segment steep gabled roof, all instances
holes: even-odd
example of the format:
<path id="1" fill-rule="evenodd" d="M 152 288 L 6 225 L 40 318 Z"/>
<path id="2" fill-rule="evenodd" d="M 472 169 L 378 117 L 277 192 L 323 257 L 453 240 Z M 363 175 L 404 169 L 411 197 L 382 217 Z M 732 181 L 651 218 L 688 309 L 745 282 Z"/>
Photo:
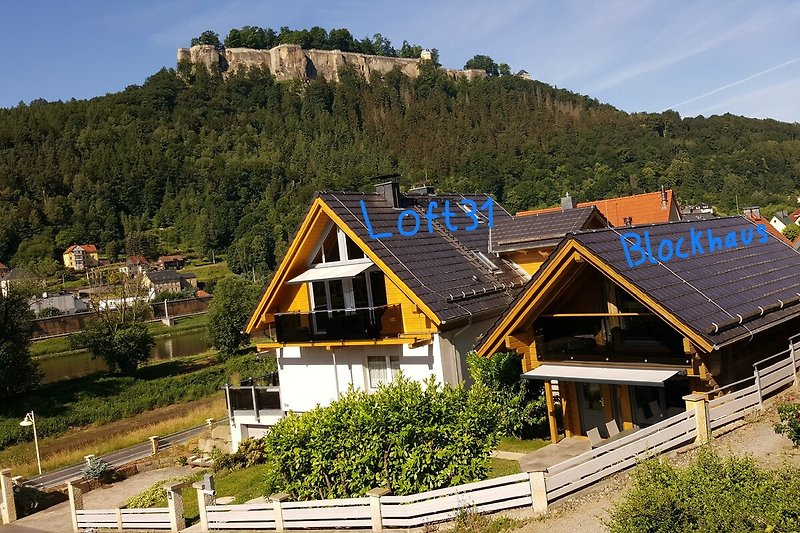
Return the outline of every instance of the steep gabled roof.
<path id="1" fill-rule="evenodd" d="M 796 274 L 800 265 L 800 254 L 775 237 L 764 238 L 756 229 L 756 225 L 743 217 L 727 217 L 700 221 L 664 223 L 630 228 L 613 228 L 576 233 L 563 241 L 532 278 L 515 301 L 482 339 L 479 348 L 483 356 L 499 348 L 500 339 L 529 317 L 532 300 L 547 296 L 540 291 L 544 278 L 557 278 L 568 259 L 577 253 L 583 261 L 595 267 L 617 283 L 631 289 L 631 293 L 651 309 L 710 351 L 731 344 L 786 320 L 800 316 L 800 278 Z M 753 233 L 753 241 L 746 246 L 737 238 L 738 245 L 711 253 L 706 248 L 705 252 L 654 264 L 649 262 L 632 267 L 628 264 L 620 238 L 625 233 L 632 230 L 640 235 L 646 230 L 655 249 L 662 240 L 683 238 L 686 252 L 692 228 L 705 234 L 709 231 L 724 241 L 727 234 L 734 232 L 738 235 Z"/>
<path id="2" fill-rule="evenodd" d="M 127 263 L 130 265 L 148 265 L 148 262 L 146 258 L 142 255 L 136 255 L 132 256 L 128 256 Z"/>
<path id="3" fill-rule="evenodd" d="M 91 244 L 76 244 L 72 245 L 65 250 L 64 255 L 73 252 L 75 248 L 80 247 L 84 251 L 88 253 L 97 253 L 97 249 L 95 245 Z"/>
<path id="4" fill-rule="evenodd" d="M 445 202 L 449 200 L 453 214 L 452 223 L 459 228 L 471 226 L 471 220 L 458 206 L 459 200 L 470 199 L 480 205 L 489 198 L 485 195 L 460 195 L 404 196 L 402 208 L 394 208 L 376 193 L 324 192 L 318 196 L 349 229 L 433 312 L 441 323 L 449 322 L 474 316 L 496 313 L 506 307 L 525 280 L 511 264 L 501 259 L 488 257 L 489 228 L 485 220 L 474 231 L 448 231 L 439 220 L 433 222 L 433 232 L 429 232 L 424 216 L 429 202 L 436 201 L 438 205 L 434 212 L 441 213 Z M 422 221 L 419 231 L 412 237 L 404 237 L 398 234 L 397 225 L 398 216 L 403 209 L 412 209 L 418 213 Z M 375 235 L 384 232 L 394 233 L 391 238 L 371 239 L 359 202 L 363 200 Z M 494 223 L 511 217 L 502 207 L 494 203 Z M 495 265 L 495 270 L 479 256 L 478 252 Z"/>
<path id="5" fill-rule="evenodd" d="M 585 207 L 594 206 L 598 208 L 612 226 L 622 226 L 626 225 L 625 219 L 629 217 L 632 225 L 666 222 L 673 220 L 680 220 L 680 214 L 675 197 L 672 190 L 668 189 L 664 192 L 665 200 L 660 191 L 601 200 L 577 203 L 577 207 Z M 534 215 L 543 213 L 560 211 L 561 207 L 552 207 L 543 209 L 518 212 L 518 216 Z"/>
<path id="6" fill-rule="evenodd" d="M 524 216 L 504 217 L 496 221 L 491 231 L 490 252 L 506 252 L 518 250 L 532 250 L 555 247 L 564 237 L 567 233 L 592 228 L 607 227 L 607 221 L 595 206 L 553 211 Z"/>

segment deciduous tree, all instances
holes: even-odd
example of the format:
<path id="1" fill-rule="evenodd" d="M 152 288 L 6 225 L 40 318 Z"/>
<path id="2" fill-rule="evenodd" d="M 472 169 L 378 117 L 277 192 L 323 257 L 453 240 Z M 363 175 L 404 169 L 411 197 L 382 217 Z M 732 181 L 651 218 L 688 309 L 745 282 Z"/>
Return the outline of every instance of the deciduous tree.
<path id="1" fill-rule="evenodd" d="M 31 322 L 33 315 L 28 306 L 27 295 L 20 291 L 11 289 L 6 295 L 0 294 L 0 397 L 5 401 L 17 395 L 25 393 L 38 386 L 41 376 L 36 363 L 31 357 L 29 350 L 31 339 Z"/>
<path id="2" fill-rule="evenodd" d="M 208 315 L 208 331 L 212 345 L 219 350 L 225 356 L 235 353 L 247 340 L 247 336 L 243 331 L 257 301 L 258 295 L 258 288 L 242 277 L 235 275 L 230 275 L 223 278 L 216 284 L 213 298 L 209 306 Z"/>

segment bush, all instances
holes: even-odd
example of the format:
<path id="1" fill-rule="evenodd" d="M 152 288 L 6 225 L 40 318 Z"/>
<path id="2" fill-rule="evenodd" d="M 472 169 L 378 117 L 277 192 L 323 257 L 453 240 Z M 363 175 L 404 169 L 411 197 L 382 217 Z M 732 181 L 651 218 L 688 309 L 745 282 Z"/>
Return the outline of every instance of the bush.
<path id="1" fill-rule="evenodd" d="M 373 487 L 387 487 L 396 495 L 410 494 L 485 479 L 489 469 L 491 452 L 497 444 L 499 436 L 498 421 L 501 407 L 484 387 L 478 385 L 471 388 L 437 386 L 432 378 L 424 384 L 401 377 L 390 385 L 381 386 L 374 394 L 352 390 L 327 407 L 285 417 L 262 440 L 264 444 L 253 444 L 248 453 L 253 457 L 263 458 L 271 466 L 267 479 L 267 492 L 286 492 L 296 499 L 340 498 L 361 495 Z"/>
<path id="2" fill-rule="evenodd" d="M 171 484 L 177 482 L 188 482 L 190 478 L 188 477 L 177 477 L 164 480 L 155 483 L 143 491 L 128 499 L 124 505 L 127 508 L 142 508 L 167 507 L 167 499 L 164 485 Z"/>
<path id="3" fill-rule="evenodd" d="M 547 407 L 541 382 L 522 378 L 522 358 L 514 352 L 498 353 L 489 358 L 481 357 L 472 352 L 467 355 L 468 369 L 476 384 L 480 384 L 489 390 L 497 402 L 503 406 L 500 423 L 504 435 L 520 438 L 529 438 L 547 433 Z"/>
<path id="4" fill-rule="evenodd" d="M 780 422 L 775 425 L 775 431 L 786 436 L 792 441 L 795 446 L 800 446 L 800 404 L 785 404 L 779 404 L 777 408 Z"/>
<path id="5" fill-rule="evenodd" d="M 798 531 L 800 524 L 800 470 L 787 468 L 780 471 L 760 470 L 752 458 L 732 456 L 724 459 L 709 450 L 703 450 L 687 468 L 679 469 L 664 460 L 654 460 L 643 463 L 635 470 L 633 486 L 621 502 L 614 505 L 606 525 L 611 533 L 651 532 L 655 533 L 706 532 L 747 533 L 755 531 Z"/>
<path id="6" fill-rule="evenodd" d="M 98 480 L 105 479 L 111 471 L 111 467 L 103 460 L 98 458 L 92 458 L 81 470 L 81 474 L 86 478 L 92 480 Z"/>

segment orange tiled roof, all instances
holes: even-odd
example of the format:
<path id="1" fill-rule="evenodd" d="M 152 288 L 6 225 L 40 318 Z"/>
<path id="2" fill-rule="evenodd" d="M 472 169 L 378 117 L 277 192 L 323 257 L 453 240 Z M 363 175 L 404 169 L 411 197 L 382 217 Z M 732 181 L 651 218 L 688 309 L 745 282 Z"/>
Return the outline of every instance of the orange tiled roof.
<path id="1" fill-rule="evenodd" d="M 796 209 L 796 210 L 789 214 L 789 218 L 796 223 L 800 217 L 800 208 Z"/>
<path id="2" fill-rule="evenodd" d="M 777 238 L 781 241 L 791 246 L 793 243 L 779 231 L 773 226 L 772 226 L 766 218 L 762 216 L 741 215 L 757 224 L 762 224 L 766 227 L 767 231 Z"/>
<path id="3" fill-rule="evenodd" d="M 144 256 L 140 255 L 136 255 L 132 256 L 129 256 L 127 261 L 129 264 L 138 265 L 147 265 L 148 263 L 147 259 Z"/>
<path id="4" fill-rule="evenodd" d="M 73 245 L 68 248 L 64 253 L 65 254 L 71 253 L 77 246 L 79 246 L 85 251 L 89 253 L 97 253 L 97 250 L 95 245 L 89 244 L 82 244 L 78 245 Z"/>
<path id="5" fill-rule="evenodd" d="M 660 191 L 595 201 L 577 203 L 577 207 L 585 207 L 594 206 L 598 208 L 612 226 L 625 226 L 625 218 L 630 217 L 633 225 L 668 222 L 672 213 L 677 211 L 673 191 L 670 189 L 665 191 L 667 199 L 667 208 L 662 207 L 661 195 Z M 543 209 L 519 212 L 516 215 L 529 215 L 561 210 L 560 206 Z"/>

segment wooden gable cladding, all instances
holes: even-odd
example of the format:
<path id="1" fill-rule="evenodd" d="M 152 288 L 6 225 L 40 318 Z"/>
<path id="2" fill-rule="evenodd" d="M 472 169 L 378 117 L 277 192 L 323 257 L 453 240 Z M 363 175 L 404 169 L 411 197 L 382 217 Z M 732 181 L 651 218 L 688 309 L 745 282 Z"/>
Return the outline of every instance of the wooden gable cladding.
<path id="1" fill-rule="evenodd" d="M 527 331 L 532 331 L 534 321 L 549 305 L 567 291 L 586 268 L 593 268 L 612 283 L 618 286 L 644 304 L 649 310 L 686 337 L 693 347 L 704 353 L 714 352 L 714 346 L 696 332 L 687 326 L 649 295 L 630 283 L 598 258 L 589 250 L 574 239 L 569 239 L 559 247 L 531 280 L 517 298 L 486 336 L 476 350 L 479 355 L 487 357 L 514 343 L 514 339 L 519 339 Z M 531 346 L 535 348 L 535 342 L 531 342 Z"/>
<path id="2" fill-rule="evenodd" d="M 402 324 L 398 325 L 401 339 L 384 339 L 388 342 L 398 342 L 409 343 L 429 341 L 438 330 L 438 318 L 370 249 L 320 198 L 316 197 L 260 301 L 247 326 L 247 333 L 262 331 L 274 321 L 276 313 L 293 312 L 307 312 L 311 310 L 308 283 L 288 284 L 287 282 L 308 269 L 310 260 L 325 232 L 333 226 L 342 230 L 384 274 L 388 306 L 396 305 L 401 307 Z M 358 345 L 360 341 L 346 341 L 346 344 Z"/>

